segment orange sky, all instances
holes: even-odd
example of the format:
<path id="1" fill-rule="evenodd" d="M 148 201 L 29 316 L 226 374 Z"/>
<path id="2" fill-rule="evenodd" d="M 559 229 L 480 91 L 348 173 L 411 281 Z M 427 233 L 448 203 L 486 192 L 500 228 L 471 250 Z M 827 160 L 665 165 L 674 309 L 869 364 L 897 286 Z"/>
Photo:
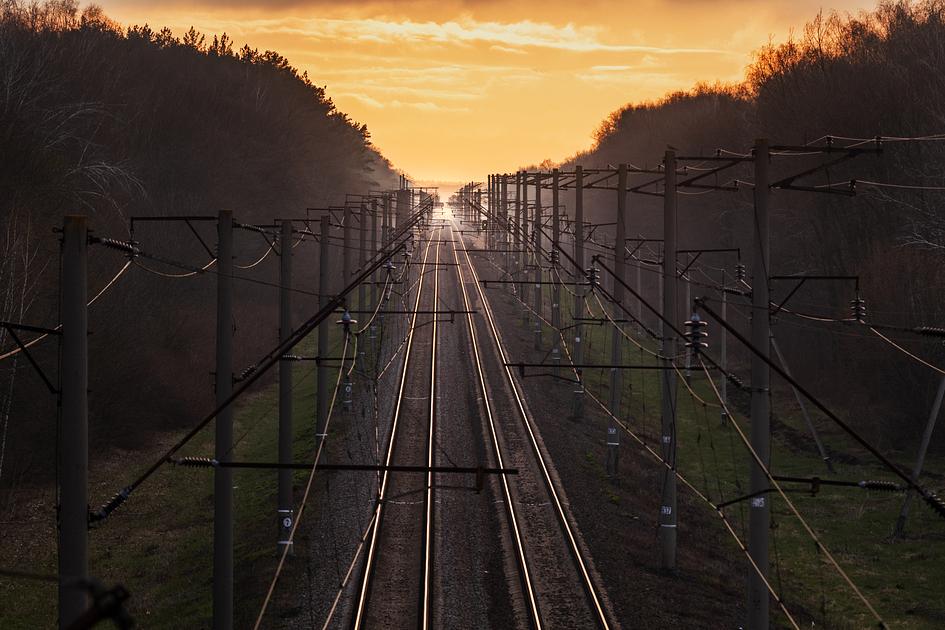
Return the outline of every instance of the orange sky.
<path id="1" fill-rule="evenodd" d="M 277 50 L 326 89 L 340 109 L 368 126 L 375 142 L 396 167 L 421 180 L 463 181 L 547 159 L 559 160 L 590 145 L 594 129 L 607 114 L 628 102 L 656 98 L 670 90 L 687 88 L 697 81 L 739 80 L 754 50 L 770 39 L 781 40 L 822 9 L 854 12 L 874 7 L 874 1 L 832 0 L 827 4 L 810 0 L 674 0 L 572 1 L 424 0 L 329 2 L 318 0 L 280 0 L 265 3 L 248 0 L 199 0 L 185 3 L 174 0 L 106 0 L 100 3 L 111 17 L 123 23 L 169 26 L 179 34 L 192 25 L 208 35 L 225 31 L 241 45 Z"/>

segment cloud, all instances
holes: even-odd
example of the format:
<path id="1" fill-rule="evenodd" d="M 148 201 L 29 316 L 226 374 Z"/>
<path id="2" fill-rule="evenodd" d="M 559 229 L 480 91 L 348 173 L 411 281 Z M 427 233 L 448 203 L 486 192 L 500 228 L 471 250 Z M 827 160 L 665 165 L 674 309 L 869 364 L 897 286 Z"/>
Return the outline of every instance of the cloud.
<path id="1" fill-rule="evenodd" d="M 626 72 L 596 72 L 578 74 L 576 78 L 585 83 L 600 87 L 613 86 L 647 86 L 650 90 L 657 88 L 666 91 L 683 87 L 685 83 L 680 84 L 680 78 L 671 73 L 647 72 L 628 71 Z"/>
<path id="2" fill-rule="evenodd" d="M 482 92 L 465 91 L 458 89 L 441 89 L 409 87 L 396 82 L 384 83 L 378 81 L 352 80 L 350 81 L 342 81 L 334 83 L 328 82 L 329 88 L 335 88 L 343 90 L 356 90 L 360 93 L 367 92 L 379 93 L 396 97 L 406 95 L 426 99 L 456 101 L 468 101 L 483 98 Z"/>
<path id="3" fill-rule="evenodd" d="M 411 108 L 428 112 L 439 112 L 462 113 L 471 111 L 466 107 L 456 107 L 443 105 L 433 102 L 428 101 L 418 102 L 406 102 L 398 100 L 393 100 L 388 104 L 392 107 L 396 107 Z"/>
<path id="4" fill-rule="evenodd" d="M 562 26 L 527 20 L 512 22 L 478 21 L 469 17 L 441 22 L 409 20 L 298 18 L 275 18 L 247 19 L 236 21 L 220 21 L 217 28 L 276 35 L 294 35 L 317 41 L 374 43 L 382 45 L 425 44 L 440 44 L 462 46 L 477 43 L 491 44 L 493 48 L 500 47 L 506 52 L 522 52 L 522 48 L 532 47 L 580 53 L 607 52 L 634 52 L 661 55 L 693 54 L 698 55 L 728 55 L 729 51 L 713 48 L 687 47 L 668 47 L 604 42 L 601 38 L 603 26 L 578 26 L 570 22 Z"/>
<path id="5" fill-rule="evenodd" d="M 527 52 L 518 48 L 509 47 L 500 45 L 493 45 L 489 48 L 494 51 L 526 56 Z"/>
<path id="6" fill-rule="evenodd" d="M 377 109 L 398 108 L 414 109 L 427 112 L 452 113 L 470 112 L 468 107 L 446 105 L 431 101 L 405 101 L 397 99 L 386 101 L 380 101 L 365 93 L 348 91 L 335 93 L 333 97 L 342 99 L 347 98 L 353 99 L 366 106 Z"/>
<path id="7" fill-rule="evenodd" d="M 351 92 L 342 92 L 338 93 L 334 93 L 333 98 L 352 98 L 367 106 L 380 109 L 384 108 L 385 104 L 363 93 Z"/>
<path id="8" fill-rule="evenodd" d="M 626 65 L 597 65 L 591 67 L 591 71 L 596 72 L 623 72 L 631 69 L 633 67 Z"/>

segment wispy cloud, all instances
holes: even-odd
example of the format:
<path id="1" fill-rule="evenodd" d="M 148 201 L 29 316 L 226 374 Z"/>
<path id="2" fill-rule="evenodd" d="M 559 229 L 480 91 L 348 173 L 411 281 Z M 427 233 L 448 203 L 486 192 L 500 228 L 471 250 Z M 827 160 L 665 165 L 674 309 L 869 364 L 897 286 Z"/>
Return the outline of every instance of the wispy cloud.
<path id="1" fill-rule="evenodd" d="M 390 106 L 395 107 L 403 107 L 416 109 L 429 112 L 456 113 L 462 113 L 469 112 L 470 108 L 443 105 L 433 102 L 428 101 L 418 102 L 406 102 L 395 100 L 390 102 Z"/>
<path id="2" fill-rule="evenodd" d="M 370 107 L 381 109 L 385 107 L 385 104 L 363 93 L 351 92 L 340 92 L 332 94 L 334 97 L 345 98 L 351 98 L 356 100 L 361 103 Z"/>
<path id="3" fill-rule="evenodd" d="M 374 139 L 394 162 L 418 175 L 466 180 L 472 170 L 483 173 L 568 154 L 591 140 L 589 133 L 604 116 L 628 102 L 657 98 L 668 91 L 688 88 L 698 80 L 736 80 L 741 77 L 752 50 L 812 17 L 824 0 L 642 0 L 638 2 L 586 0 L 580 5 L 562 0 L 344 0 L 99 0 L 115 18 L 130 24 L 169 25 L 179 36 L 192 26 L 209 35 L 226 32 L 238 42 L 280 52 L 319 85 L 324 85 L 341 110 L 369 124 Z M 876 0 L 830 0 L 833 8 L 873 7 Z"/>
<path id="4" fill-rule="evenodd" d="M 647 86 L 651 89 L 656 88 L 663 90 L 677 89 L 681 87 L 679 79 L 676 75 L 670 73 L 629 71 L 623 72 L 611 72 L 594 72 L 577 74 L 577 78 L 583 82 L 600 87 L 607 86 Z"/>
<path id="5" fill-rule="evenodd" d="M 453 88 L 448 89 L 420 88 L 411 87 L 393 82 L 387 83 L 376 80 L 353 80 L 351 81 L 342 81 L 335 83 L 328 82 L 329 87 L 342 90 L 356 90 L 360 92 L 372 92 L 395 96 L 410 96 L 429 100 L 466 101 L 479 99 L 483 97 L 482 93 Z"/>
<path id="6" fill-rule="evenodd" d="M 418 110 L 427 112 L 450 113 L 462 113 L 470 111 L 469 107 L 446 105 L 432 101 L 404 101 L 399 99 L 395 99 L 382 101 L 360 92 L 349 92 L 338 92 L 333 95 L 337 98 L 348 98 L 353 99 L 366 106 L 377 109 L 401 108 Z"/>
<path id="7" fill-rule="evenodd" d="M 504 46 L 498 44 L 490 46 L 490 50 L 506 53 L 520 55 L 525 55 L 529 54 L 526 51 L 519 48 Z"/>
<path id="8" fill-rule="evenodd" d="M 520 52 L 523 47 L 534 47 L 575 52 L 634 52 L 666 55 L 687 54 L 729 54 L 729 51 L 713 48 L 687 47 L 666 47 L 620 43 L 609 43 L 602 40 L 603 27 L 581 26 L 569 23 L 562 26 L 528 20 L 513 22 L 479 21 L 469 18 L 439 22 L 428 21 L 368 19 L 286 18 L 243 20 L 231 24 L 221 23 L 220 27 L 262 33 L 302 36 L 313 40 L 350 41 L 379 44 L 428 43 L 459 45 L 480 42 L 503 48 L 505 52 Z"/>

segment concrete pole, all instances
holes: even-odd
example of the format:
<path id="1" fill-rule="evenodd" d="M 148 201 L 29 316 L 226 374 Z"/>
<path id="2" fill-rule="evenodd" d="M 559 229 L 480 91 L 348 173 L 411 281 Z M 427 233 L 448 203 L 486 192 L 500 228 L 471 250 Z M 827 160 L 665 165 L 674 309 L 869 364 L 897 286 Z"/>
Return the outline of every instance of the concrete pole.
<path id="1" fill-rule="evenodd" d="M 372 198 L 371 205 L 371 231 L 370 250 L 372 258 L 378 253 L 378 213 L 377 200 Z M 372 308 L 376 306 L 377 302 L 377 283 L 380 278 L 380 269 L 372 277 L 370 304 Z"/>
<path id="2" fill-rule="evenodd" d="M 487 213 L 488 206 L 491 204 L 491 175 L 489 175 L 485 184 L 484 196 L 485 200 L 483 202 L 483 192 L 481 188 L 479 200 L 481 210 L 480 213 L 480 229 L 485 223 L 484 232 L 485 249 L 492 249 L 491 238 L 491 234 L 489 230 L 491 221 Z M 487 257 L 492 258 L 492 252 L 487 252 Z"/>
<path id="3" fill-rule="evenodd" d="M 727 330 L 720 326 L 719 334 L 720 336 L 720 363 L 722 370 L 727 372 Z M 727 390 L 727 385 L 728 379 L 722 374 L 719 385 L 721 399 L 725 404 L 720 412 L 720 420 L 723 425 L 726 423 L 727 417 L 726 407 L 728 403 Z M 727 321 L 727 293 L 725 289 L 726 278 L 724 269 L 721 274 L 721 288 L 720 292 L 721 312 L 721 316 L 723 320 Z"/>
<path id="4" fill-rule="evenodd" d="M 501 241 L 501 224 L 500 220 L 502 215 L 500 195 L 501 175 L 493 174 L 493 194 L 492 196 L 494 207 L 492 211 L 493 217 L 492 221 L 494 232 L 493 240 L 495 244 L 495 248 L 499 250 L 499 244 Z"/>
<path id="5" fill-rule="evenodd" d="M 627 211 L 626 207 L 627 197 L 627 185 L 628 177 L 626 164 L 619 164 L 618 171 L 614 271 L 613 294 L 615 301 L 619 304 L 623 302 L 624 289 L 621 281 L 625 280 L 625 252 Z M 611 363 L 612 367 L 610 371 L 610 411 L 619 418 L 621 414 L 622 371 L 616 367 L 622 364 L 622 355 L 623 339 L 620 330 L 615 326 L 611 331 Z M 614 308 L 615 318 L 619 318 L 618 309 Z"/>
<path id="6" fill-rule="evenodd" d="M 359 234 L 358 269 L 359 273 L 363 271 L 366 267 L 367 255 L 368 215 L 366 205 L 362 202 L 359 208 L 359 217 L 358 236 Z M 368 307 L 366 299 L 366 294 L 367 288 L 363 282 L 359 285 L 358 294 L 358 308 L 365 311 Z"/>
<path id="7" fill-rule="evenodd" d="M 542 322 L 540 317 L 542 312 L 543 299 L 542 294 L 542 269 L 541 248 L 542 206 L 541 194 L 542 174 L 538 171 L 535 175 L 535 210 L 533 214 L 533 234 L 535 250 L 534 259 L 534 303 L 533 307 L 536 312 L 534 334 L 534 350 L 542 350 Z"/>
<path id="8" fill-rule="evenodd" d="M 922 439 L 916 463 L 912 473 L 912 481 L 918 482 L 924 463 L 927 451 L 945 396 L 945 377 L 940 384 Z M 914 492 L 910 487 L 905 498 L 893 533 L 893 537 L 903 537 L 904 529 Z"/>
<path id="9" fill-rule="evenodd" d="M 576 264 L 576 277 L 581 279 L 584 269 L 584 233 L 583 229 L 584 221 L 583 192 L 583 167 L 579 165 L 575 167 L 575 181 L 574 256 Z M 579 384 L 574 389 L 573 419 L 578 421 L 583 419 L 584 393 L 584 385 L 582 369 L 577 368 Z M 579 365 L 583 363 L 584 347 L 584 341 L 582 337 L 582 327 L 579 322 L 574 322 L 574 340 L 573 351 L 574 363 Z M 575 287 L 575 294 L 573 300 L 573 317 L 582 317 L 584 309 L 584 291 L 579 287 Z"/>
<path id="10" fill-rule="evenodd" d="M 512 243 L 515 249 L 515 265 L 516 271 L 521 271 L 522 267 L 522 232 L 522 172 L 520 171 L 515 174 L 515 225 L 512 231 Z"/>
<path id="11" fill-rule="evenodd" d="M 688 314 L 692 312 L 691 283 L 689 278 L 685 277 L 683 280 L 685 284 L 685 312 Z M 691 383 L 691 370 L 693 353 L 691 348 L 686 348 L 685 363 L 685 370 L 684 374 L 687 383 Z"/>
<path id="12" fill-rule="evenodd" d="M 521 191 L 521 171 L 515 173 L 515 195 L 514 210 L 515 214 L 513 230 L 513 246 L 516 251 L 515 256 L 515 275 L 518 276 L 521 272 L 523 265 L 523 246 L 521 236 L 522 214 Z"/>
<path id="13" fill-rule="evenodd" d="M 560 242 L 559 176 L 559 171 L 556 167 L 552 173 L 552 245 L 550 249 L 554 277 L 560 276 L 558 261 L 560 257 L 558 249 Z M 552 324 L 555 329 L 552 333 L 553 337 L 552 359 L 554 364 L 554 374 L 557 375 L 558 371 L 557 365 L 560 361 L 560 336 L 559 332 L 562 326 L 560 308 L 560 286 L 556 281 L 552 286 Z"/>
<path id="14" fill-rule="evenodd" d="M 64 217 L 62 253 L 62 311 L 61 428 L 59 439 L 59 474 L 60 488 L 59 523 L 59 584 L 58 588 L 59 624 L 60 629 L 69 628 L 86 610 L 88 599 L 84 582 L 88 577 L 87 533 L 88 529 L 88 404 L 87 247 L 88 241 L 87 220 L 85 216 L 72 215 Z"/>
<path id="15" fill-rule="evenodd" d="M 324 360 L 329 357 L 329 347 L 330 317 L 318 324 L 317 355 L 323 359 L 317 362 L 316 437 L 323 439 L 326 435 L 326 431 L 329 400 L 329 369 Z M 319 308 L 325 307 L 331 299 L 331 250 L 330 239 L 331 233 L 330 218 L 327 214 L 321 217 L 320 232 L 319 267 Z"/>
<path id="16" fill-rule="evenodd" d="M 523 264 L 522 273 L 522 277 L 523 281 L 520 287 L 520 297 L 525 304 L 528 304 L 527 282 L 526 284 L 527 274 L 526 267 L 530 258 L 528 252 L 531 239 L 529 235 L 528 184 L 528 171 L 522 172 L 522 216 L 521 233 L 523 254 L 522 255 Z M 529 322 L 530 314 L 528 310 L 523 307 L 523 325 L 527 328 Z"/>
<path id="17" fill-rule="evenodd" d="M 500 205 L 502 217 L 506 226 L 509 226 L 508 191 L 508 175 L 504 173 L 501 177 L 500 190 Z M 506 251 L 505 261 L 506 273 L 511 280 L 512 268 L 511 254 L 509 250 L 509 243 L 510 235 L 508 230 L 503 230 L 502 235 L 503 247 Z M 508 284 L 509 291 L 513 291 L 513 284 Z"/>
<path id="18" fill-rule="evenodd" d="M 482 200 L 482 189 L 480 187 L 475 190 L 475 204 L 477 215 L 477 230 L 481 231 L 483 227 L 483 222 L 485 218 L 483 211 Z M 489 249 L 488 232 L 485 235 L 486 248 Z"/>
<path id="19" fill-rule="evenodd" d="M 213 626 L 215 630 L 230 630 L 233 626 L 233 497 L 232 468 L 216 467 L 214 471 L 214 521 Z M 233 247 L 233 220 L 231 211 L 220 211 L 218 225 L 216 367 L 216 404 L 220 407 L 232 394 L 232 348 L 233 326 L 232 303 Z M 219 461 L 230 461 L 233 438 L 233 416 L 232 404 L 218 414 L 215 421 L 215 458 Z"/>
<path id="20" fill-rule="evenodd" d="M 660 304 L 664 304 L 665 292 L 664 272 L 657 275 L 658 281 L 658 292 Z M 656 325 L 658 334 L 661 341 L 665 336 L 665 324 L 661 318 L 657 317 Z M 665 269 L 665 256 L 664 254 L 665 246 L 661 244 L 659 250 L 659 260 L 663 266 L 664 271 Z"/>
<path id="21" fill-rule="evenodd" d="M 495 234 L 494 229 L 495 199 L 494 200 L 495 189 L 493 175 L 489 175 L 487 185 L 487 204 L 488 212 L 486 217 L 487 233 L 487 247 L 494 250 Z M 495 254 L 489 251 L 489 257 L 492 258 Z"/>
<path id="22" fill-rule="evenodd" d="M 399 229 L 404 226 L 409 216 L 410 210 L 410 200 L 409 191 L 402 189 L 397 191 L 396 208 L 396 225 L 393 229 Z"/>
<path id="23" fill-rule="evenodd" d="M 279 366 L 279 405 L 278 460 L 280 464 L 288 464 L 293 462 L 293 405 L 292 394 L 293 366 L 291 361 L 281 360 Z M 280 316 L 279 337 L 280 343 L 285 342 L 292 333 L 291 303 L 292 255 L 293 226 L 291 221 L 284 221 L 281 226 L 280 302 L 279 312 Z M 283 546 L 291 545 L 290 536 L 294 518 L 293 503 L 293 475 L 291 469 L 279 469 L 278 474 L 278 494 L 277 515 L 279 531 L 277 542 L 277 552 L 281 553 Z"/>
<path id="24" fill-rule="evenodd" d="M 383 197 L 382 206 L 382 213 L 383 221 L 381 237 L 382 245 L 385 246 L 388 244 L 391 227 L 390 228 L 391 220 L 391 194 L 385 193 Z"/>
<path id="25" fill-rule="evenodd" d="M 358 239 L 358 275 L 366 268 L 367 254 L 368 214 L 366 205 L 363 201 L 359 206 Z M 367 302 L 367 287 L 363 281 L 358 285 L 358 309 L 364 311 L 369 309 Z M 365 359 L 366 353 L 366 344 L 358 344 L 358 356 L 356 359 L 361 367 L 361 369 L 366 371 Z M 350 281 L 350 276 L 346 281 L 346 283 Z"/>
<path id="26" fill-rule="evenodd" d="M 752 267 L 752 293 L 751 342 L 762 356 L 753 355 L 751 362 L 751 398 L 750 402 L 751 446 L 766 468 L 770 461 L 770 403 L 769 398 L 770 372 L 767 364 L 770 342 L 769 299 L 769 220 L 768 216 L 769 188 L 769 150 L 767 140 L 757 140 L 755 144 L 754 235 Z M 768 575 L 769 555 L 770 506 L 767 495 L 762 493 L 770 486 L 767 476 L 755 460 L 751 457 L 749 494 L 759 493 L 750 500 L 749 521 L 749 552 L 761 575 L 754 571 L 749 572 L 748 626 L 753 630 L 766 630 L 769 626 L 769 593 L 762 577 Z"/>
<path id="27" fill-rule="evenodd" d="M 343 264 L 341 285 L 345 286 L 350 280 L 352 272 L 352 243 L 353 213 L 350 207 L 346 203 L 343 213 L 343 237 L 342 264 Z M 348 301 L 346 297 L 344 304 L 348 309 Z"/>
<path id="28" fill-rule="evenodd" d="M 490 209 L 490 215 L 489 219 L 490 235 L 493 249 L 498 249 L 499 235 L 498 231 L 499 227 L 497 219 L 500 215 L 498 196 L 499 198 L 498 187 L 498 176 L 494 174 L 491 176 Z"/>
<path id="29" fill-rule="evenodd" d="M 677 389 L 676 374 L 672 367 L 677 351 L 678 341 L 671 326 L 664 324 L 662 328 L 662 341 L 661 400 L 662 406 L 661 429 L 661 456 L 670 468 L 663 467 L 661 473 L 661 499 L 658 534 L 661 551 L 661 569 L 676 572 L 677 515 L 676 478 L 676 449 Z M 676 159 L 674 151 L 667 150 L 664 159 L 664 207 L 663 220 L 664 224 L 663 283 L 663 317 L 670 322 L 678 322 L 677 295 L 678 287 L 676 269 L 677 234 L 676 227 L 677 198 L 676 191 Z"/>

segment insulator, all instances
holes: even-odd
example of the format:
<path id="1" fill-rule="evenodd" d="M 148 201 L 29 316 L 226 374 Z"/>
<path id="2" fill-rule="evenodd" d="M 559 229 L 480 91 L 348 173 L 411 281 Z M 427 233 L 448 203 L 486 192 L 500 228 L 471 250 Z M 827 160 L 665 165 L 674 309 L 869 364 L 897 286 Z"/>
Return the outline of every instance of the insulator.
<path id="1" fill-rule="evenodd" d="M 708 343 L 702 340 L 708 337 L 707 328 L 707 322 L 703 321 L 697 313 L 693 313 L 690 320 L 684 323 L 686 330 L 685 336 L 686 340 L 685 347 L 692 348 L 694 353 L 698 354 L 703 349 L 708 348 Z"/>
<path id="2" fill-rule="evenodd" d="M 738 262 L 735 266 L 735 277 L 737 281 L 744 281 L 746 277 L 746 267 L 744 263 Z"/>
<path id="3" fill-rule="evenodd" d="M 108 248 L 114 249 L 135 255 L 140 252 L 133 242 L 120 241 L 116 239 L 105 237 L 92 237 L 88 240 L 94 244 L 100 244 Z"/>
<path id="4" fill-rule="evenodd" d="M 592 287 L 599 285 L 600 273 L 599 269 L 594 266 L 592 266 L 586 270 L 588 276 L 589 282 Z"/>
<path id="5" fill-rule="evenodd" d="M 343 313 L 341 319 L 335 323 L 343 325 L 346 329 L 352 324 L 356 324 L 357 320 L 353 319 L 347 309 Z"/>
<path id="6" fill-rule="evenodd" d="M 238 382 L 245 380 L 257 370 L 258 366 L 254 364 L 249 366 L 242 371 L 234 380 Z"/>
<path id="7" fill-rule="evenodd" d="M 866 317 L 867 312 L 865 300 L 864 300 L 858 296 L 851 300 L 850 302 L 853 318 L 858 321 L 864 321 Z"/>
<path id="8" fill-rule="evenodd" d="M 188 467 L 215 467 L 219 464 L 216 459 L 204 457 L 183 457 L 173 462 L 177 465 Z"/>
<path id="9" fill-rule="evenodd" d="M 741 390 L 746 391 L 750 390 L 750 387 L 745 384 L 739 377 L 732 373 L 728 373 L 726 376 L 727 380 Z"/>
<path id="10" fill-rule="evenodd" d="M 126 501 L 132 490 L 131 486 L 126 486 L 116 493 L 109 501 L 96 511 L 89 513 L 88 518 L 89 523 L 98 522 L 106 518 Z"/>
<path id="11" fill-rule="evenodd" d="M 930 492 L 923 497 L 927 504 L 937 513 L 942 517 L 945 518 L 945 501 L 944 501 L 934 493 Z"/>
<path id="12" fill-rule="evenodd" d="M 945 328 L 924 326 L 922 327 L 918 327 L 913 330 L 917 333 L 924 335 L 941 337 L 945 337 Z"/>
<path id="13" fill-rule="evenodd" d="M 874 490 L 891 491 L 898 491 L 902 490 L 902 487 L 894 482 L 881 480 L 866 480 L 858 482 L 861 487 Z"/>

